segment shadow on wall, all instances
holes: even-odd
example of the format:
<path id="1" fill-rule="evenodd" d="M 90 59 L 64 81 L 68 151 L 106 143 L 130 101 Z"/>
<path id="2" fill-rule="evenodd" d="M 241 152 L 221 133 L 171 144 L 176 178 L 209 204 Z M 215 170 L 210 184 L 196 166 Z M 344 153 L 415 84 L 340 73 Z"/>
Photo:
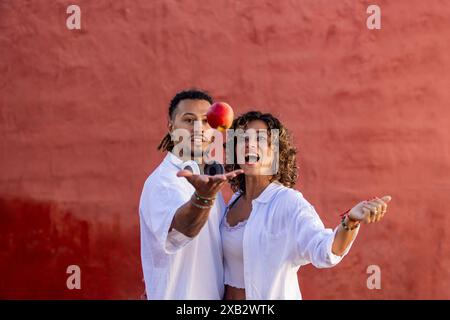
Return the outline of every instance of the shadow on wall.
<path id="1" fill-rule="evenodd" d="M 94 233 L 92 229 L 96 225 L 86 220 L 80 220 L 72 212 L 63 209 L 56 203 L 20 198 L 0 198 L 0 287 L 0 299 L 139 299 L 143 289 L 141 270 L 133 270 L 128 266 L 136 265 L 139 255 L 137 242 L 140 240 L 123 237 L 99 226 Z M 81 289 L 68 289 L 67 284 L 68 275 L 67 268 L 71 265 L 78 265 L 81 271 Z M 136 284 L 130 286 L 130 280 Z"/>

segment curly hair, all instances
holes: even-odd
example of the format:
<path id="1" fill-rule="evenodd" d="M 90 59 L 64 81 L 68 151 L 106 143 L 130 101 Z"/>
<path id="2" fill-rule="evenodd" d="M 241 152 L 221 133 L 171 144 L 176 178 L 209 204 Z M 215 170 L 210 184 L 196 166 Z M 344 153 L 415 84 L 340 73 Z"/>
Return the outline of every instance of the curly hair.
<path id="1" fill-rule="evenodd" d="M 289 188 L 293 188 L 297 180 L 298 174 L 297 170 L 296 157 L 297 151 L 291 141 L 291 135 L 285 126 L 275 117 L 269 113 L 264 113 L 257 111 L 251 111 L 239 116 L 239 117 L 234 120 L 231 129 L 235 130 L 240 129 L 245 130 L 251 121 L 259 120 L 265 122 L 268 127 L 268 135 L 271 129 L 279 129 L 279 164 L 277 173 L 272 176 L 270 180 L 271 182 L 276 181 Z M 245 181 L 245 176 L 242 174 L 230 180 L 230 184 L 233 191 L 245 194 L 246 190 Z M 226 165 L 227 171 L 231 171 L 241 168 L 237 163 L 236 158 L 234 162 L 235 163 Z M 236 142 L 232 145 L 236 146 Z"/>

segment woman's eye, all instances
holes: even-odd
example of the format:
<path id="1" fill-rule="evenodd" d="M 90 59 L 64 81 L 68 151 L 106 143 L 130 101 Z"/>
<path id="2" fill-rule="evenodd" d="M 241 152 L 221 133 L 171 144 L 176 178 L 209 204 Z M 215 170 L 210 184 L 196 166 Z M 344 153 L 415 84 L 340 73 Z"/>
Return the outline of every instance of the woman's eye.
<path id="1" fill-rule="evenodd" d="M 194 122 L 194 119 L 189 118 L 185 120 L 186 122 L 190 124 Z"/>

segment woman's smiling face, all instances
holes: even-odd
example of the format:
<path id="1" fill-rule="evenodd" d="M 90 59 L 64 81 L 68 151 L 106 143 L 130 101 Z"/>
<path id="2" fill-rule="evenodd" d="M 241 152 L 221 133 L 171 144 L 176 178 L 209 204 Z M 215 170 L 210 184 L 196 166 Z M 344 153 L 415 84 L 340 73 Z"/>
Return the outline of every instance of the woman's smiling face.
<path id="1" fill-rule="evenodd" d="M 246 175 L 267 175 L 271 168 L 274 156 L 273 147 L 270 142 L 271 135 L 268 131 L 268 126 L 263 120 L 254 120 L 249 122 L 245 129 L 245 139 L 244 146 L 240 145 L 239 138 L 238 143 L 237 152 L 244 151 L 244 155 L 245 163 L 239 164 Z"/>
<path id="2" fill-rule="evenodd" d="M 227 138 L 227 143 L 234 144 L 235 148 L 233 153 L 227 154 L 228 159 L 235 160 L 234 164 L 227 165 L 227 170 L 244 169 L 245 175 L 240 175 L 230 181 L 231 188 L 235 192 L 246 192 L 245 181 L 249 175 L 257 175 L 270 177 L 270 181 L 277 181 L 287 187 L 294 187 L 298 177 L 296 159 L 297 150 L 291 141 L 291 134 L 278 118 L 269 113 L 264 113 L 260 111 L 248 111 L 235 119 L 231 128 L 230 134 Z M 250 142 L 247 146 L 247 160 L 253 161 L 256 155 L 256 164 L 249 163 L 250 161 L 245 162 L 243 155 L 246 154 L 245 131 L 251 130 L 259 130 L 268 134 L 259 134 L 260 144 L 256 143 L 253 147 Z M 256 153 L 250 157 L 250 152 Z"/>

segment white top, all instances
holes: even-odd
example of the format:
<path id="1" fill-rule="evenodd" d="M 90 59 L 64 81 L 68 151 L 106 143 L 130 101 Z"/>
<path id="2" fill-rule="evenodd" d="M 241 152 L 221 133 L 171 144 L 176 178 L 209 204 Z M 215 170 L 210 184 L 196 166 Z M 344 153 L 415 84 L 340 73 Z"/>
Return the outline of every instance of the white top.
<path id="1" fill-rule="evenodd" d="M 220 193 L 217 198 L 207 221 L 198 235 L 194 238 L 190 238 L 175 230 L 168 232 L 176 210 L 190 199 L 194 191 L 193 186 L 184 178 L 177 177 L 176 174 L 180 169 L 182 161 L 173 154 L 169 152 L 163 161 L 147 179 L 144 185 L 139 205 L 141 237 L 141 255 L 146 291 L 148 299 L 222 299 L 224 293 L 222 255 L 222 248 L 219 228 L 223 213 L 225 209 L 225 203 Z"/>
<path id="2" fill-rule="evenodd" d="M 297 273 L 299 267 L 310 263 L 319 268 L 331 267 L 339 263 L 348 252 L 352 244 L 348 247 L 343 256 L 338 256 L 332 253 L 331 249 L 337 228 L 334 230 L 325 228 L 313 206 L 306 200 L 300 192 L 277 183 L 271 183 L 258 197 L 252 201 L 252 210 L 246 224 L 243 237 L 243 256 L 246 299 L 301 299 L 301 294 L 298 282 Z M 235 193 L 229 203 L 239 194 Z"/>
<path id="3" fill-rule="evenodd" d="M 243 237 L 245 228 L 246 220 L 240 222 L 234 226 L 230 226 L 227 221 L 227 216 L 225 213 L 221 226 L 221 233 L 223 250 L 224 268 L 224 284 L 243 289 L 245 288 L 244 277 L 243 250 Z M 227 207 L 227 212 L 230 207 Z"/>

